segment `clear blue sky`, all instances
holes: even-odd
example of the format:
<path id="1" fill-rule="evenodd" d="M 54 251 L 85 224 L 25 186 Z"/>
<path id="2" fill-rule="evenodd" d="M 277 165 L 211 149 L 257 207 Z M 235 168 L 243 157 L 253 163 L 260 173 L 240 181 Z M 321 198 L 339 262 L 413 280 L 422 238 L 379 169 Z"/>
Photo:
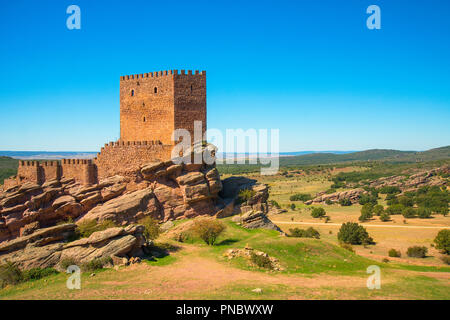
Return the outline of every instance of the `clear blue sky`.
<path id="1" fill-rule="evenodd" d="M 0 2 L 0 150 L 97 151 L 106 142 L 119 138 L 119 76 L 168 69 L 192 69 L 207 70 L 208 109 L 208 127 L 213 128 L 280 128 L 281 151 L 315 150 L 360 150 L 372 148 L 389 148 L 407 150 L 423 150 L 450 144 L 450 1 L 357 0 L 353 1 L 318 0 L 276 1 L 146 1 L 17 0 Z M 67 30 L 66 25 L 66 9 L 71 3 L 81 7 L 82 30 Z M 382 30 L 366 29 L 366 8 L 373 3 L 381 7 Z"/>

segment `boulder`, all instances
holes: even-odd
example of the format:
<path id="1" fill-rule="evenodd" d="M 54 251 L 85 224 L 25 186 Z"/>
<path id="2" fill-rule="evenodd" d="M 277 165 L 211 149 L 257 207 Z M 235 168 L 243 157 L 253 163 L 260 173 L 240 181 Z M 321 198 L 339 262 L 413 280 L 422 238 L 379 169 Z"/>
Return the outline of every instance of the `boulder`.
<path id="1" fill-rule="evenodd" d="M 245 228 L 250 229 L 258 229 L 258 228 L 275 230 L 281 232 L 282 232 L 280 228 L 273 223 L 262 211 L 254 212 L 255 211 L 250 211 L 240 216 L 236 215 L 232 220 L 240 225 Z"/>

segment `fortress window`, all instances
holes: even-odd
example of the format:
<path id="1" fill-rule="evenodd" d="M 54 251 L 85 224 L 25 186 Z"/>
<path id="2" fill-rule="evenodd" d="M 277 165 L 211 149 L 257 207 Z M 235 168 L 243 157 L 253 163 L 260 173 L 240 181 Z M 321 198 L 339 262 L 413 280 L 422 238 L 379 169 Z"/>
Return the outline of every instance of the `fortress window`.
<path id="1" fill-rule="evenodd" d="M 134 96 L 134 90 L 131 90 L 131 96 Z"/>
<path id="2" fill-rule="evenodd" d="M 191 91 L 191 95 L 193 91 L 193 86 L 191 85 L 190 89 Z"/>
<path id="3" fill-rule="evenodd" d="M 157 91 L 157 87 L 154 88 L 154 92 L 156 95 Z"/>
<path id="4" fill-rule="evenodd" d="M 143 118 L 143 122 L 146 122 L 146 117 L 144 116 Z"/>

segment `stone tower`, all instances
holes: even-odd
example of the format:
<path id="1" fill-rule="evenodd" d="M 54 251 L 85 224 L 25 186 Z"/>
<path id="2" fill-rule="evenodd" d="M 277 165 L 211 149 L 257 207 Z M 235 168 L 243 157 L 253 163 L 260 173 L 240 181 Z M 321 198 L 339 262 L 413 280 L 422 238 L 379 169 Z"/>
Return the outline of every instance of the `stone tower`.
<path id="1" fill-rule="evenodd" d="M 187 129 L 191 134 L 191 139 L 194 139 L 194 121 L 202 121 L 203 134 L 206 129 L 206 72 L 193 71 L 177 70 L 170 70 L 157 72 L 125 76 L 120 78 L 120 141 L 151 141 L 158 140 L 164 145 L 173 145 L 174 143 L 171 139 L 174 129 Z"/>

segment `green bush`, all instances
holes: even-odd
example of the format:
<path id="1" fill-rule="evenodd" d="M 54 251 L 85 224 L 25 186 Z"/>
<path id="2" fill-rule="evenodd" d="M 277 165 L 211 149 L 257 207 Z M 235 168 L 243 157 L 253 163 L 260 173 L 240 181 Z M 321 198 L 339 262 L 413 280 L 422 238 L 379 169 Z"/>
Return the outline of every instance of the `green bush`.
<path id="1" fill-rule="evenodd" d="M 414 247 L 409 247 L 407 250 L 407 255 L 410 257 L 421 258 L 425 258 L 428 250 L 426 247 L 422 246 L 412 246 Z"/>
<path id="2" fill-rule="evenodd" d="M 154 219 L 151 217 L 147 216 L 139 221 L 139 224 L 143 225 L 145 229 L 144 230 L 144 235 L 147 240 L 152 240 L 157 239 L 161 232 L 161 230 L 158 221 Z"/>
<path id="3" fill-rule="evenodd" d="M 290 235 L 292 237 L 307 238 L 311 238 L 320 239 L 320 233 L 315 229 L 311 227 L 307 228 L 309 229 L 298 229 L 300 228 L 289 229 Z"/>
<path id="4" fill-rule="evenodd" d="M 92 233 L 99 231 L 102 231 L 110 228 L 117 227 L 115 223 L 113 221 L 107 220 L 99 222 L 95 220 L 89 220 L 81 222 L 77 226 L 77 232 L 80 238 L 85 238 L 89 237 Z"/>
<path id="5" fill-rule="evenodd" d="M 7 262 L 0 266 L 0 289 L 8 285 L 15 285 L 19 283 L 24 282 L 36 280 L 58 273 L 55 269 L 51 268 L 34 268 L 27 270 L 23 271 L 19 269 L 15 263 Z"/>
<path id="6" fill-rule="evenodd" d="M 373 207 L 373 213 L 374 215 L 379 216 L 384 212 L 384 207 L 382 205 L 378 204 Z"/>
<path id="7" fill-rule="evenodd" d="M 390 249 L 388 253 L 389 257 L 401 257 L 401 252 L 398 250 L 394 249 Z"/>
<path id="8" fill-rule="evenodd" d="M 377 191 L 382 194 L 396 194 L 401 193 L 401 191 L 398 187 L 394 186 L 383 186 Z"/>
<path id="9" fill-rule="evenodd" d="M 328 198 L 325 202 L 326 205 L 331 205 L 334 203 L 329 199 Z"/>
<path id="10" fill-rule="evenodd" d="M 388 213 L 384 212 L 380 214 L 380 220 L 384 222 L 386 222 L 390 220 L 390 215 Z"/>
<path id="11" fill-rule="evenodd" d="M 338 190 L 331 188 L 329 190 L 328 188 L 325 192 L 325 194 L 331 194 L 336 192 Z"/>
<path id="12" fill-rule="evenodd" d="M 431 209 L 425 208 L 423 207 L 419 207 L 417 211 L 418 217 L 423 219 L 430 218 L 432 214 L 432 213 Z"/>
<path id="13" fill-rule="evenodd" d="M 103 269 L 105 266 L 113 264 L 112 263 L 112 259 L 109 257 L 104 257 L 106 258 L 102 258 L 94 259 L 88 262 L 81 264 L 81 270 L 84 272 L 92 272 L 94 271 Z"/>
<path id="14" fill-rule="evenodd" d="M 414 206 L 414 202 L 412 198 L 406 196 L 402 196 L 397 198 L 399 203 L 406 207 L 412 207 Z"/>
<path id="15" fill-rule="evenodd" d="M 359 218 L 359 221 L 363 222 L 373 217 L 373 204 L 369 202 L 365 204 L 364 204 L 361 209 L 361 214 Z"/>
<path id="16" fill-rule="evenodd" d="M 405 208 L 402 204 L 391 204 L 386 210 L 387 213 L 391 215 L 397 215 L 402 214 L 402 213 Z"/>
<path id="17" fill-rule="evenodd" d="M 225 230 L 225 225 L 221 222 L 215 219 L 195 219 L 191 229 L 193 233 L 203 240 L 207 245 L 214 245 L 218 236 Z"/>
<path id="18" fill-rule="evenodd" d="M 74 258 L 68 257 L 67 258 L 61 259 L 59 263 L 60 267 L 64 270 L 67 270 L 68 267 L 72 265 L 77 265 L 79 264 L 78 260 L 77 262 Z"/>
<path id="19" fill-rule="evenodd" d="M 17 266 L 16 264 L 8 261 L 4 264 L 0 266 L 0 287 L 2 288 L 8 285 L 15 285 L 19 283 L 23 280 L 23 275 L 21 271 Z"/>
<path id="20" fill-rule="evenodd" d="M 296 193 L 296 194 L 290 196 L 290 201 L 302 201 L 304 202 L 312 199 L 312 196 L 309 194 L 300 193 Z"/>
<path id="21" fill-rule="evenodd" d="M 344 198 L 339 200 L 339 204 L 342 206 L 351 206 L 352 204 L 351 200 L 347 198 Z"/>
<path id="22" fill-rule="evenodd" d="M 359 203 L 362 205 L 368 204 L 372 204 L 372 206 L 376 205 L 378 200 L 376 196 L 369 194 L 362 194 L 359 199 Z"/>
<path id="23" fill-rule="evenodd" d="M 338 233 L 338 240 L 341 242 L 355 245 L 362 244 L 373 244 L 373 240 L 368 233 L 364 227 L 356 223 L 350 222 L 343 223 Z"/>
<path id="24" fill-rule="evenodd" d="M 339 245 L 346 250 L 347 250 L 354 253 L 355 251 L 351 244 L 346 243 L 342 242 L 340 242 Z"/>
<path id="25" fill-rule="evenodd" d="M 250 255 L 251 262 L 252 262 L 256 265 L 261 268 L 269 269 L 273 269 L 273 265 L 268 256 L 255 254 L 254 252 L 251 252 L 251 257 Z"/>
<path id="26" fill-rule="evenodd" d="M 238 202 L 240 203 L 244 203 L 251 199 L 252 198 L 256 195 L 256 192 L 254 190 L 250 189 L 243 189 L 239 191 L 238 196 Z"/>
<path id="27" fill-rule="evenodd" d="M 441 250 L 442 253 L 446 254 L 450 254 L 450 230 L 448 229 L 444 229 L 439 231 L 434 241 L 436 249 Z"/>
<path id="28" fill-rule="evenodd" d="M 296 207 L 294 203 L 293 202 L 290 206 L 290 208 L 293 212 L 296 208 Z"/>
<path id="29" fill-rule="evenodd" d="M 281 207 L 278 202 L 274 200 L 270 200 L 269 203 L 274 207 L 278 209 L 282 208 Z"/>
<path id="30" fill-rule="evenodd" d="M 407 207 L 403 209 L 402 214 L 405 218 L 412 218 L 416 217 L 417 213 L 415 209 L 410 207 Z"/>
<path id="31" fill-rule="evenodd" d="M 315 207 L 312 209 L 311 216 L 314 218 L 320 218 L 326 215 L 326 214 L 325 210 L 321 207 Z"/>

